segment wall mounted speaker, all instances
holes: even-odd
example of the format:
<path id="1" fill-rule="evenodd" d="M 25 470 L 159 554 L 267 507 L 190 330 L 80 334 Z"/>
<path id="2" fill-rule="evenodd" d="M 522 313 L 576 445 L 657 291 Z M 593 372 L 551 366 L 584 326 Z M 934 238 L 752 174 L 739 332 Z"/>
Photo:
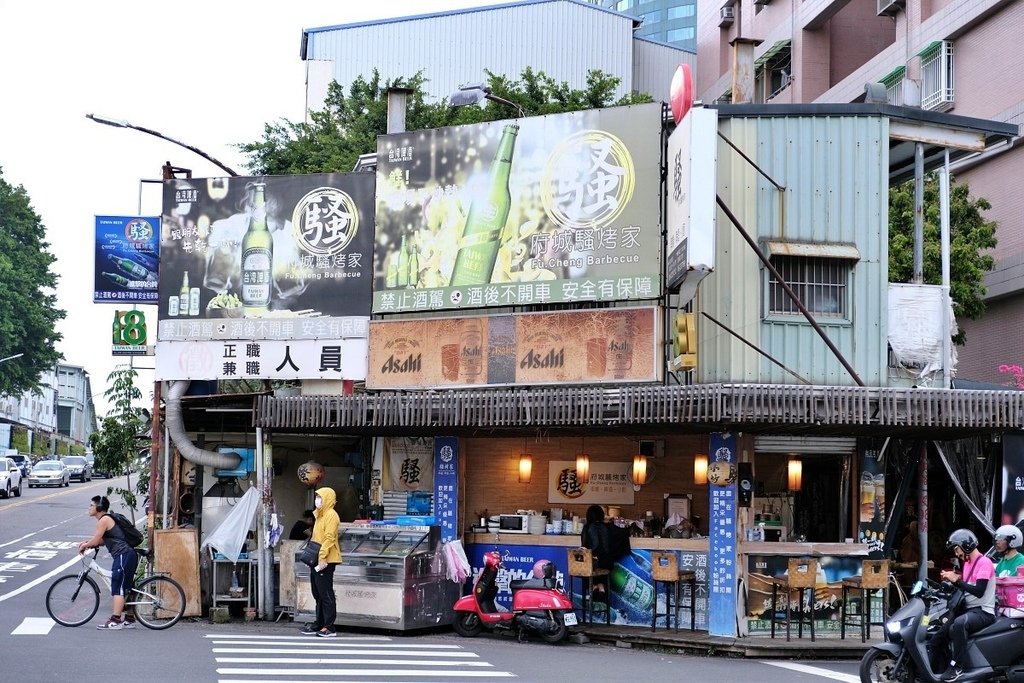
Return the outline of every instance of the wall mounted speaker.
<path id="1" fill-rule="evenodd" d="M 747 508 L 751 506 L 755 486 L 752 469 L 752 463 L 746 462 L 738 462 L 737 488 L 738 492 L 739 506 Z"/>

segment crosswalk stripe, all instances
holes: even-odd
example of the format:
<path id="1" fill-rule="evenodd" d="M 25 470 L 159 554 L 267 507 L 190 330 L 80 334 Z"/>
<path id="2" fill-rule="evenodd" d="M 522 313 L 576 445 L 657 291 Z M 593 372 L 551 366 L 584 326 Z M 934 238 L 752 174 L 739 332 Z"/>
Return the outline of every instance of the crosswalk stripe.
<path id="1" fill-rule="evenodd" d="M 218 657 L 214 659 L 219 663 L 278 664 L 368 664 L 377 665 L 386 664 L 394 666 L 450 666 L 473 667 L 494 667 L 488 662 L 477 661 L 413 660 L 396 661 L 388 659 L 374 658 L 307 658 L 291 657 L 269 658 Z"/>
<path id="2" fill-rule="evenodd" d="M 292 668 L 278 671 L 259 668 L 217 668 L 217 675 L 252 676 L 256 675 L 265 676 L 288 675 L 313 676 L 353 676 L 357 677 L 378 676 L 392 676 L 452 677 L 461 678 L 475 677 L 486 678 L 510 678 L 515 677 L 513 673 L 502 671 L 454 671 L 448 670 L 440 671 L 420 670 L 396 671 L 390 668 L 386 669 L 302 669 Z"/>
<path id="3" fill-rule="evenodd" d="M 824 677 L 829 679 L 838 683 L 860 683 L 860 677 L 855 675 L 841 673 L 827 669 L 794 662 L 785 662 L 764 660 L 760 663 L 786 669 L 800 673 Z"/>
<path id="4" fill-rule="evenodd" d="M 12 631 L 10 635 L 47 635 L 56 623 L 48 617 L 27 617 L 22 620 L 21 624 Z"/>
<path id="5" fill-rule="evenodd" d="M 204 637 L 208 639 L 238 639 L 262 641 L 269 640 L 276 640 L 315 641 L 316 636 L 304 635 L 296 635 L 292 636 L 280 635 L 261 635 L 240 633 L 236 634 L 206 634 Z M 379 641 L 388 642 L 393 641 L 393 638 L 388 636 L 362 636 L 342 634 L 346 641 Z M 453 645 L 443 647 L 458 647 Z"/>
<path id="6" fill-rule="evenodd" d="M 456 645 L 401 643 L 373 642 L 358 641 L 350 642 L 348 638 L 323 639 L 306 637 L 300 640 L 260 641 L 250 643 L 242 640 L 215 640 L 211 642 L 216 645 L 233 645 L 246 644 L 264 646 L 278 645 L 283 646 L 294 646 L 301 642 L 305 647 L 319 648 L 335 647 L 342 648 L 351 648 L 368 647 L 389 649 L 457 650 L 461 648 Z"/>
<path id="7" fill-rule="evenodd" d="M 417 656 L 422 657 L 451 657 L 478 658 L 477 654 L 469 652 L 411 650 L 405 651 L 368 648 L 348 649 L 344 648 L 330 649 L 286 648 L 251 648 L 239 647 L 237 648 L 212 648 L 212 652 L 222 654 L 302 654 L 306 653 L 318 655 L 371 655 L 395 657 Z"/>

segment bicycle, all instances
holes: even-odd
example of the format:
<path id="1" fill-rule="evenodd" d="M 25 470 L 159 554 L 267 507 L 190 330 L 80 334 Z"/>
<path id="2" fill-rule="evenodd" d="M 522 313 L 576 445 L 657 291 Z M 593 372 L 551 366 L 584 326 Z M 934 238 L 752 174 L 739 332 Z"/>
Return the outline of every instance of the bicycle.
<path id="1" fill-rule="evenodd" d="M 111 572 L 100 566 L 95 560 L 99 552 L 98 547 L 87 560 L 86 554 L 82 555 L 83 570 L 76 574 L 61 576 L 51 585 L 46 596 L 46 609 L 51 618 L 59 624 L 69 627 L 81 626 L 93 619 L 99 609 L 101 594 L 97 581 L 90 575 L 94 572 L 99 574 L 109 591 Z M 136 619 L 149 629 L 159 630 L 170 628 L 182 618 L 186 604 L 184 591 L 178 583 L 168 576 L 152 572 L 152 551 L 136 547 L 136 552 L 147 561 L 147 576 L 134 587 L 130 596 L 126 596 L 125 609 L 133 608 Z"/>

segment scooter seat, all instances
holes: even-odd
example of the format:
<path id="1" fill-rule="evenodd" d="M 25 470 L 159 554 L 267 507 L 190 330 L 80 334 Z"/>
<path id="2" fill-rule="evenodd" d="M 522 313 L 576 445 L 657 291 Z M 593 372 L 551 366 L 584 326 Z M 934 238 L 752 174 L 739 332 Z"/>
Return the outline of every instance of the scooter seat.
<path id="1" fill-rule="evenodd" d="M 995 634 L 1016 629 L 1024 628 L 1024 620 L 1005 617 L 998 617 L 994 623 L 978 631 L 971 634 L 972 639 L 982 636 Z"/>
<path id="2" fill-rule="evenodd" d="M 554 587 L 553 580 L 548 580 L 536 578 L 532 578 L 524 580 L 510 582 L 510 589 L 514 592 L 520 589 L 528 588 L 539 589 L 549 589 Z"/>

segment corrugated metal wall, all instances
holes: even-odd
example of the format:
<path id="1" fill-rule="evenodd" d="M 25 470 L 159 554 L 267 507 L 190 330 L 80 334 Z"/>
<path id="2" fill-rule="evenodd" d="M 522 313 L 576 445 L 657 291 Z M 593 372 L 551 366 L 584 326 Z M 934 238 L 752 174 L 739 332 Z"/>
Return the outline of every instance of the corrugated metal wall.
<path id="1" fill-rule="evenodd" d="M 820 243 L 854 243 L 861 254 L 852 271 L 848 293 L 850 321 L 832 322 L 818 317 L 826 332 L 868 386 L 886 385 L 887 212 L 888 122 L 883 117 L 791 117 L 721 118 L 720 130 L 786 189 L 783 223 L 779 192 L 723 142 L 719 144 L 719 193 L 755 240 L 779 239 Z M 852 385 L 854 380 L 802 316 L 792 320 L 765 318 L 765 275 L 763 266 L 722 212 L 718 214 L 717 269 L 702 286 L 699 306 L 810 382 L 828 385 Z M 740 343 L 705 319 L 701 323 L 701 381 L 795 382 L 793 376 Z"/>
<path id="2" fill-rule="evenodd" d="M 635 91 L 648 93 L 657 101 L 669 101 L 671 78 L 678 66 L 683 63 L 688 63 L 696 74 L 696 55 L 667 46 L 636 38 L 633 42 L 633 87 Z"/>
<path id="3" fill-rule="evenodd" d="M 573 87 L 584 88 L 587 70 L 598 69 L 622 77 L 617 97 L 633 90 L 632 73 L 633 47 L 631 18 L 568 2 L 550 2 L 485 10 L 453 13 L 413 20 L 385 22 L 309 33 L 306 59 L 334 61 L 333 77 L 345 87 L 360 75 L 369 76 L 376 67 L 385 78 L 409 77 L 421 70 L 429 80 L 427 86 L 431 94 L 439 98 L 446 97 L 461 85 L 485 81 L 484 69 L 516 79 L 526 65 L 543 71 L 558 81 L 568 81 Z"/>

